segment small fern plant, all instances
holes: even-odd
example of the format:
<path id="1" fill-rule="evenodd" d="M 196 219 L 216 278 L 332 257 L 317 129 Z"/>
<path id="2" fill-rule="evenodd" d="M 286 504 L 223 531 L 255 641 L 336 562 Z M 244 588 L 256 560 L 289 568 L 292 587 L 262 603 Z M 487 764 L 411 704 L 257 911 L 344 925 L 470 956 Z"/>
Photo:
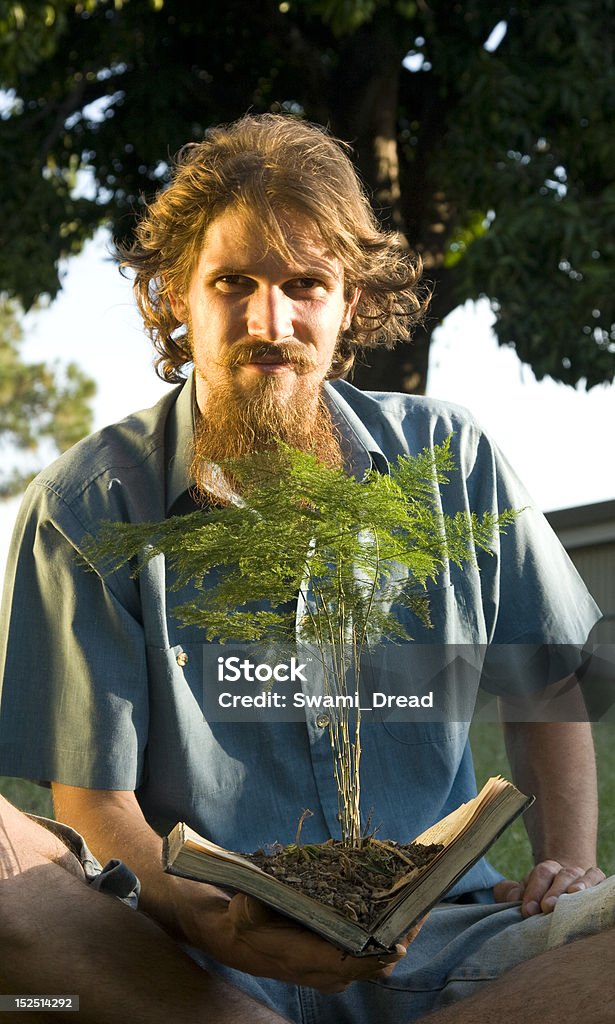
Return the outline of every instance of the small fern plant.
<path id="1" fill-rule="evenodd" d="M 364 841 L 360 806 L 361 714 L 358 708 L 362 651 L 382 641 L 411 640 L 396 611 L 404 606 L 427 627 L 430 621 L 426 582 L 436 581 L 449 562 L 460 565 L 475 560 L 477 549 L 491 551 L 495 536 L 513 522 L 519 512 L 443 515 L 439 505 L 439 490 L 455 467 L 449 439 L 414 456 L 401 456 L 386 475 L 373 470 L 360 482 L 339 468 L 324 467 L 314 455 L 279 444 L 270 450 L 225 463 L 221 468 L 227 480 L 233 480 L 234 498 L 225 504 L 154 523 L 137 524 L 106 522 L 84 548 L 86 559 L 110 572 L 131 561 L 139 573 L 145 561 L 162 552 L 174 574 L 173 589 L 191 586 L 193 597 L 174 611 L 181 623 L 201 626 L 205 640 L 218 643 L 272 641 L 310 645 L 321 661 L 323 685 L 329 695 L 356 695 L 355 702 L 341 700 L 328 720 L 342 843 L 353 848 Z M 296 598 L 304 612 L 297 622 Z"/>

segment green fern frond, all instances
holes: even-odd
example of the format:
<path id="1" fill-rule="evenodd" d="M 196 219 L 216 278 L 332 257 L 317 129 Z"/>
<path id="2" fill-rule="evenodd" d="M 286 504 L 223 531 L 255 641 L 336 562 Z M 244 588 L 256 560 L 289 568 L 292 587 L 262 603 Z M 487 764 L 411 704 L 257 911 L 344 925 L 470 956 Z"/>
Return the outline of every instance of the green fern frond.
<path id="1" fill-rule="evenodd" d="M 514 523 L 519 511 L 442 514 L 440 490 L 456 470 L 450 436 L 440 445 L 413 456 L 401 456 L 388 475 L 371 471 L 362 482 L 346 475 L 341 469 L 325 467 L 311 454 L 280 445 L 273 450 L 229 462 L 220 467 L 234 478 L 242 503 L 145 524 L 104 523 L 84 547 L 84 557 L 102 576 L 129 565 L 132 573 L 139 573 L 151 558 L 162 553 L 166 559 L 171 590 L 193 589 L 190 601 L 182 603 L 173 611 L 182 624 L 200 626 L 207 642 L 293 641 L 311 644 L 322 653 L 322 666 L 333 665 L 333 678 L 325 667 L 325 684 L 337 692 L 345 691 L 347 671 L 356 666 L 359 651 L 383 641 L 404 643 L 412 639 L 399 616 L 403 608 L 427 628 L 431 625 L 426 587 L 429 581 L 436 582 L 451 562 L 460 566 L 476 561 L 476 551 L 492 551 L 498 534 Z M 333 716 L 331 728 L 335 776 L 340 785 L 340 817 L 344 842 L 360 843 L 361 829 L 358 808 L 359 723 L 354 739 L 341 711 L 339 721 Z M 308 603 L 296 636 L 295 609 L 298 594 Z"/>

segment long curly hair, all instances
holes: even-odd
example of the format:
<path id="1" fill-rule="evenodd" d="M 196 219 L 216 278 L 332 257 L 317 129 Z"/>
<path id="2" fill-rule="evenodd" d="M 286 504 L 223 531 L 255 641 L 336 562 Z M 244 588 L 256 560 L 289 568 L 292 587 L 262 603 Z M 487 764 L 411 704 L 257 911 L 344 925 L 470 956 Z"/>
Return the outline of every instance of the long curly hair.
<path id="1" fill-rule="evenodd" d="M 361 347 L 393 347 L 422 318 L 428 302 L 427 288 L 419 284 L 422 265 L 403 248 L 395 234 L 381 230 L 348 154 L 350 147 L 319 126 L 280 114 L 247 115 L 235 122 L 210 129 L 202 142 L 185 145 L 176 156 L 170 185 L 151 202 L 138 225 L 133 245 L 116 247 L 122 267 L 133 269 L 136 302 L 157 353 L 156 371 L 164 381 L 177 382 L 184 378 L 183 369 L 192 359 L 190 338 L 173 312 L 170 295 L 185 295 L 210 223 L 229 208 L 256 226 L 262 242 L 289 257 L 279 220 L 280 214 L 297 213 L 316 226 L 326 248 L 342 262 L 347 299 L 360 287 L 361 294 L 351 325 L 340 337 L 328 378 L 347 376 Z"/>

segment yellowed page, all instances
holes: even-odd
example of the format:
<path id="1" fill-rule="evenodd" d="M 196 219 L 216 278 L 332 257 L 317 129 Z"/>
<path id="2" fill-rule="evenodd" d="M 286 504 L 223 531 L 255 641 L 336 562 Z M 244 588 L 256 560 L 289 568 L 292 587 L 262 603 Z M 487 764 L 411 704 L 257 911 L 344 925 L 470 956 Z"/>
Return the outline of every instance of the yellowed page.
<path id="1" fill-rule="evenodd" d="M 186 846 L 191 849 L 204 852 L 226 862 L 234 863 L 249 868 L 256 873 L 265 874 L 259 867 L 243 857 L 241 855 L 225 849 L 217 845 L 211 841 L 201 836 L 187 825 L 183 824 L 184 837 Z"/>
<path id="2" fill-rule="evenodd" d="M 453 841 L 466 831 L 468 827 L 481 812 L 486 805 L 507 788 L 508 784 L 500 775 L 489 779 L 478 795 L 470 801 L 462 805 L 428 829 L 416 838 L 415 842 L 426 845 L 431 844 L 441 844 L 446 847 Z"/>

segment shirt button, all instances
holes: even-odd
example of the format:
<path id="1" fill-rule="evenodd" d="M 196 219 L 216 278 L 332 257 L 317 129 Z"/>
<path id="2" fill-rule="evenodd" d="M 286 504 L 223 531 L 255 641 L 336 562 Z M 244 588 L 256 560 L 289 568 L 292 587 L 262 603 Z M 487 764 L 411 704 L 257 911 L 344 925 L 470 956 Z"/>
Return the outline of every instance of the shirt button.
<path id="1" fill-rule="evenodd" d="M 187 664 L 188 660 L 188 655 L 183 651 L 178 653 L 176 660 L 177 664 L 181 667 L 183 667 Z"/>
<path id="2" fill-rule="evenodd" d="M 330 716 L 326 714 L 319 714 L 316 718 L 316 724 L 319 728 L 323 728 L 327 727 L 330 723 Z"/>

